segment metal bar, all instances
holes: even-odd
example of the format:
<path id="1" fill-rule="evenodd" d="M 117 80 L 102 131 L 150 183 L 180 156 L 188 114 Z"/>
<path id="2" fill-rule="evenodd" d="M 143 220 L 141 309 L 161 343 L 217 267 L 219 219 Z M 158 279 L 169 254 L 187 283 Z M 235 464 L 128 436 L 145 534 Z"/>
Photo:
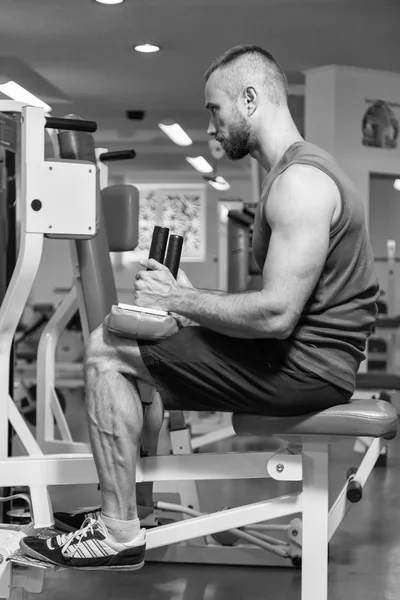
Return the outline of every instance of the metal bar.
<path id="1" fill-rule="evenodd" d="M 146 481 L 166 481 L 242 479 L 268 478 L 267 463 L 274 453 L 258 452 L 248 452 L 244 453 L 227 453 L 223 454 L 213 453 L 161 456 L 149 457 L 141 460 L 137 468 L 137 482 Z"/>
<path id="2" fill-rule="evenodd" d="M 76 288 L 72 287 L 55 311 L 41 334 L 37 354 L 37 372 L 36 376 L 37 384 L 37 439 L 40 446 L 45 442 L 54 440 L 54 423 L 53 416 L 56 411 L 52 410 L 53 396 L 55 393 L 55 358 L 57 345 L 62 333 L 78 308 Z M 58 414 L 57 424 L 58 424 L 63 440 L 72 441 L 72 436 L 65 418 L 60 420 L 60 414 Z"/>
<path id="3" fill-rule="evenodd" d="M 103 162 L 108 162 L 134 159 L 136 156 L 136 152 L 132 148 L 128 150 L 114 151 L 104 153 L 99 155 L 99 160 Z"/>
<path id="4" fill-rule="evenodd" d="M 205 434 L 201 435 L 192 439 L 191 444 L 193 450 L 200 448 L 215 442 L 221 441 L 237 435 L 232 425 L 230 425 Z"/>
<path id="5" fill-rule="evenodd" d="M 92 455 L 44 455 L 40 457 L 11 457 L 5 460 L 0 460 L 0 469 L 2 486 L 6 487 L 42 485 L 58 485 L 98 483 L 98 478 L 94 462 Z"/>
<path id="6" fill-rule="evenodd" d="M 169 456 L 160 456 L 144 458 L 139 461 L 137 468 L 137 482 L 150 481 L 179 481 L 263 478 L 267 477 L 265 462 L 267 458 L 268 453 L 230 453 L 220 455 L 216 454 Z M 40 457 L 11 457 L 0 462 L 0 470 L 3 486 L 30 485 L 59 485 L 89 483 L 97 483 L 98 479 L 92 454 L 60 454 L 58 455 L 44 455 Z"/>
<path id="7" fill-rule="evenodd" d="M 302 504 L 303 521 L 302 536 L 302 571 L 301 600 L 328 600 L 328 512 L 329 508 L 328 489 L 329 448 L 328 444 L 305 443 L 303 447 L 303 481 Z"/>
<path id="8" fill-rule="evenodd" d="M 8 417 L 11 424 L 28 454 L 32 456 L 41 456 L 42 452 L 36 440 L 24 419 L 10 396 L 8 396 Z"/>
<path id="9" fill-rule="evenodd" d="M 89 443 L 80 442 L 63 440 L 55 440 L 53 441 L 46 441 L 41 444 L 41 448 L 45 454 L 91 454 L 91 448 Z"/>
<path id="10" fill-rule="evenodd" d="M 289 544 L 285 544 L 282 540 L 278 540 L 254 531 L 249 528 L 232 528 L 227 531 L 237 536 L 238 539 L 242 539 L 250 544 L 254 544 L 263 549 L 283 557 L 285 558 L 288 556 L 289 548 Z M 156 503 L 155 508 L 170 512 L 176 512 L 193 518 L 202 516 L 205 514 L 186 506 L 169 503 L 160 501 Z"/>
<path id="11" fill-rule="evenodd" d="M 269 520 L 294 514 L 301 511 L 301 494 L 293 494 L 218 512 L 156 528 L 147 532 L 147 539 L 146 546 L 148 550 L 184 541 L 190 539 L 228 530 L 234 527 L 238 528 L 255 522 Z"/>
<path id="12" fill-rule="evenodd" d="M 346 515 L 350 510 L 355 505 L 347 500 L 347 480 L 336 500 L 332 506 L 329 513 L 328 532 L 328 539 L 330 541 Z M 378 438 L 379 439 L 374 439 L 371 445 L 367 451 L 357 471 L 354 476 L 354 480 L 359 482 L 363 488 L 376 463 L 381 453 L 382 447 L 382 440 Z"/>
<path id="13" fill-rule="evenodd" d="M 73 131 L 93 133 L 97 131 L 97 123 L 93 121 L 77 119 L 62 118 L 52 117 L 47 117 L 45 121 L 45 128 L 55 129 L 67 131 Z"/>

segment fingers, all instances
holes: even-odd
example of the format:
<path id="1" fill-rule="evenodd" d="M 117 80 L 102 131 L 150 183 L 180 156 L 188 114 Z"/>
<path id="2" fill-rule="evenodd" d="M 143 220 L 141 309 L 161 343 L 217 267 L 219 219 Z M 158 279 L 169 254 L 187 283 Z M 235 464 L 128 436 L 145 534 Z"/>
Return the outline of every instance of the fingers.
<path id="1" fill-rule="evenodd" d="M 137 290 L 142 288 L 145 282 L 136 276 L 136 278 L 134 282 L 134 289 L 136 289 Z"/>
<path id="2" fill-rule="evenodd" d="M 141 270 L 136 273 L 134 281 L 134 285 L 136 289 L 138 289 L 147 283 L 157 280 L 160 281 L 168 281 L 172 276 L 172 275 L 168 268 L 154 260 L 150 259 L 142 262 L 141 264 L 151 270 Z M 155 269 L 151 269 L 154 262 Z"/>
<path id="3" fill-rule="evenodd" d="M 140 263 L 142 266 L 148 269 L 152 270 L 165 271 L 169 271 L 166 266 L 160 263 L 154 259 L 143 259 Z"/>
<path id="4" fill-rule="evenodd" d="M 148 280 L 146 281 L 158 279 L 159 280 L 165 280 L 164 272 L 162 271 L 153 271 L 139 270 L 135 276 L 135 280 L 137 281 L 142 280 Z M 168 273 L 170 272 L 167 269 Z"/>

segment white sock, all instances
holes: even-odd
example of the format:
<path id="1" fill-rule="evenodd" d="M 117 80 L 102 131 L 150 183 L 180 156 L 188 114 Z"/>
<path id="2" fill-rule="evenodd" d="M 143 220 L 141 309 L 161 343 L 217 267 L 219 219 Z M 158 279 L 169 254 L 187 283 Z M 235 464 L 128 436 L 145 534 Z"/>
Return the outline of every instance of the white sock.
<path id="1" fill-rule="evenodd" d="M 124 543 L 130 542 L 140 533 L 140 520 L 137 518 L 133 520 L 120 520 L 108 517 L 101 513 L 100 518 L 107 530 L 110 536 L 115 542 Z"/>

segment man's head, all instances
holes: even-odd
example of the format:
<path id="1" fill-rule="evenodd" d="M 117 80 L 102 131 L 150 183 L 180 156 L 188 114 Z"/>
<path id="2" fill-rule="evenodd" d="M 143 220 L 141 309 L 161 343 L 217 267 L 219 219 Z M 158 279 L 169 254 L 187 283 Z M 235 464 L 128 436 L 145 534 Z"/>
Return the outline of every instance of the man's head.
<path id="1" fill-rule="evenodd" d="M 278 107 L 287 107 L 288 90 L 286 77 L 282 69 L 272 55 L 262 48 L 252 45 L 243 45 L 235 47 L 221 55 L 209 68 L 205 74 L 206 86 L 205 94 L 206 100 L 206 107 L 211 114 L 208 132 L 210 136 L 214 136 L 220 142 L 228 157 L 235 160 L 245 157 L 257 143 L 257 119 L 261 114 L 261 109 L 268 104 Z"/>

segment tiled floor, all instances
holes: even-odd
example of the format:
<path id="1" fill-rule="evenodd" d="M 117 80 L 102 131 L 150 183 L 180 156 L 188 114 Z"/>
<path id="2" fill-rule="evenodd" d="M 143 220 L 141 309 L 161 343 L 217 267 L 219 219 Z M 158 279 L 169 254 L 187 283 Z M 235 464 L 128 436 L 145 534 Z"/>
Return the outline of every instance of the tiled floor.
<path id="1" fill-rule="evenodd" d="M 41 600 L 123 600 L 127 599 L 148 600 L 300 600 L 300 572 L 292 569 L 227 567 L 201 565 L 149 564 L 139 571 L 129 574 L 120 573 L 63 571 L 47 574 Z M 400 437 L 390 445 L 390 460 L 387 469 L 375 469 L 365 489 L 363 500 L 348 515 L 331 543 L 330 552 L 330 583 L 329 600 L 400 600 Z M 282 485 L 269 481 L 248 481 L 201 483 L 199 496 L 208 509 L 255 501 L 268 495 L 273 496 L 288 491 Z M 332 498 L 342 485 L 348 468 L 359 460 L 352 450 L 351 443 L 336 445 L 332 452 L 331 490 Z M 260 442 L 237 440 L 225 443 L 224 449 L 235 449 L 243 443 L 255 450 L 260 450 Z M 64 508 L 69 491 L 63 487 L 62 501 L 55 495 L 55 502 Z M 77 491 L 70 490 L 71 499 Z M 39 596 L 31 596 L 31 600 Z"/>

